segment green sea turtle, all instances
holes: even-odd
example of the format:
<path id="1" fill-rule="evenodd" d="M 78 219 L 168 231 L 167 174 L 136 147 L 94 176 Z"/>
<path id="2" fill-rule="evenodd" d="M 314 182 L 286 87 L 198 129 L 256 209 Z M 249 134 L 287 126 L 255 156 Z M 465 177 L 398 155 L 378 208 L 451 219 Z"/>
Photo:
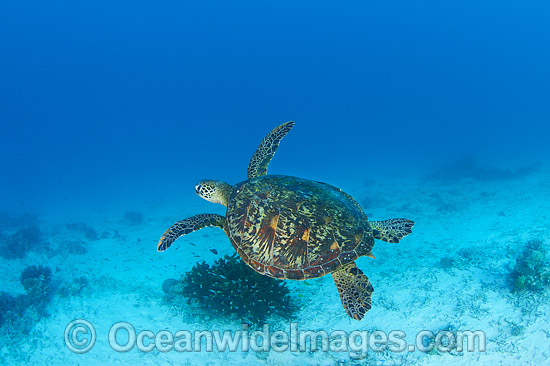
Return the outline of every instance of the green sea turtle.
<path id="1" fill-rule="evenodd" d="M 179 237 L 205 227 L 214 226 L 223 229 L 241 258 L 252 268 L 259 273 L 279 279 L 303 280 L 322 276 L 331 273 L 340 295 L 343 306 L 350 317 L 360 321 L 371 307 L 372 286 L 368 278 L 355 264 L 355 260 L 362 256 L 374 257 L 371 252 L 375 239 L 396 243 L 411 232 L 414 222 L 406 219 L 394 219 L 383 221 L 369 221 L 359 204 L 349 195 L 340 189 L 324 183 L 284 175 L 267 175 L 268 164 L 274 155 L 282 138 L 295 126 L 293 121 L 278 126 L 265 137 L 252 157 L 248 167 L 248 179 L 232 186 L 222 181 L 204 180 L 198 183 L 195 188 L 196 194 L 209 201 L 227 206 L 226 217 L 216 214 L 200 214 L 175 223 L 161 236 L 157 250 L 164 251 Z"/>

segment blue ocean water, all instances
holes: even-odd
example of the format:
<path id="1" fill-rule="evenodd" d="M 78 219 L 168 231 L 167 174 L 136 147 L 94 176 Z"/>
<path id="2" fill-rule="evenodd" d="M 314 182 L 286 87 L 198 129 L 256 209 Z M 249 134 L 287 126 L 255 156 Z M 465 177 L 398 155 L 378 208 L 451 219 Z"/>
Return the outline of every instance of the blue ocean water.
<path id="1" fill-rule="evenodd" d="M 62 344 L 63 328 L 53 326 L 58 319 L 90 316 L 97 303 L 122 302 L 116 293 L 97 299 L 98 288 L 109 282 L 109 273 L 119 282 L 127 275 L 135 286 L 123 289 L 130 298 L 142 280 L 158 291 L 164 279 L 189 270 L 198 259 L 211 263 L 219 257 L 203 249 L 188 255 L 187 248 L 160 255 L 154 250 L 159 237 L 173 222 L 200 212 L 224 213 L 223 208 L 199 199 L 194 192 L 195 183 L 204 178 L 221 179 L 233 184 L 245 179 L 248 162 L 264 135 L 284 121 L 297 121 L 270 165 L 270 173 L 293 175 L 336 185 L 353 195 L 369 215 L 381 219 L 408 215 L 418 223 L 412 235 L 402 242 L 439 263 L 442 247 L 453 250 L 464 244 L 507 248 L 513 252 L 495 251 L 510 260 L 521 258 L 521 251 L 508 248 L 512 242 L 520 248 L 534 237 L 548 246 L 548 229 L 542 223 L 549 207 L 548 177 L 550 122 L 550 5 L 544 1 L 388 1 L 384 2 L 272 1 L 32 1 L 4 0 L 0 5 L 0 210 L 2 223 L 0 238 L 4 243 L 20 228 L 36 222 L 51 250 L 45 253 L 38 250 L 19 258 L 0 258 L 7 277 L 0 291 L 23 293 L 18 276 L 27 265 L 51 266 L 55 282 L 73 275 L 80 264 L 98 261 L 87 275 L 91 290 L 78 299 L 90 313 L 78 314 L 56 293 L 44 317 L 36 321 L 43 358 L 24 347 L 18 358 L 10 358 L 11 349 L 0 353 L 5 362 L 53 363 L 59 351 L 65 363 L 82 361 Z M 233 249 L 221 231 L 209 231 L 189 239 L 229 255 Z M 99 237 L 84 239 L 84 253 L 66 257 L 67 241 L 80 240 L 83 231 L 71 231 L 69 224 L 88 223 Z M 87 364 L 97 364 L 119 357 L 123 363 L 135 361 L 111 350 L 96 352 Z M 487 279 L 480 273 L 477 283 L 498 289 L 507 297 L 505 276 Z M 536 353 L 539 366 L 550 359 L 550 354 L 534 344 L 519 346 Z M 381 250 L 383 272 L 397 264 L 387 261 L 400 246 Z M 256 357 L 242 364 L 290 364 L 286 358 L 262 360 Z M 377 314 L 379 320 L 411 309 L 399 307 L 399 300 L 385 298 L 399 309 Z M 127 212 L 144 215 L 137 228 L 123 219 Z M 535 321 L 523 325 L 529 334 L 544 334 Z M 337 364 L 335 359 L 301 360 L 302 364 Z M 156 315 L 155 322 L 161 330 L 171 318 Z M 491 365 L 511 359 L 507 355 L 483 361 Z M 486 273 L 505 272 L 506 264 L 500 263 Z M 337 293 L 330 279 L 325 279 L 328 294 Z M 161 293 L 142 300 L 146 303 L 160 301 Z M 547 296 L 538 312 L 548 315 Z M 300 325 L 324 328 L 310 319 Z M 381 274 L 370 278 L 383 288 Z M 444 285 L 425 295 L 436 297 Z M 153 263 L 160 266 L 142 278 Z M 410 329 L 428 327 L 420 321 Z M 529 355 L 517 352 L 523 363 Z M 405 357 L 402 364 L 419 362 Z M 227 356 L 224 362 L 242 362 Z M 327 316 L 326 329 L 334 328 Z"/>

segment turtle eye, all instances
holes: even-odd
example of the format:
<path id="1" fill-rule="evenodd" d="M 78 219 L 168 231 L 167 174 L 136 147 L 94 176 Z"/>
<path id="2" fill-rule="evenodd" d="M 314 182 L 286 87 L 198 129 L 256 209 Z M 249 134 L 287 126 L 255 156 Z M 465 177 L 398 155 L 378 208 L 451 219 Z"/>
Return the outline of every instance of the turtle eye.
<path id="1" fill-rule="evenodd" d="M 198 183 L 195 187 L 195 191 L 198 195 L 200 193 L 201 185 L 199 184 Z"/>

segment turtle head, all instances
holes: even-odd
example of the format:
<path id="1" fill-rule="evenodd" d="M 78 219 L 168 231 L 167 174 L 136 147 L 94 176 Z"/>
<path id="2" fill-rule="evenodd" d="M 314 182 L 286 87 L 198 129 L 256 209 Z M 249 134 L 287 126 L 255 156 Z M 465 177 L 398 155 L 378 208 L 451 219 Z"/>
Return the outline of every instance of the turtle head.
<path id="1" fill-rule="evenodd" d="M 201 180 L 195 187 L 195 192 L 202 198 L 208 201 L 214 203 L 218 203 L 227 206 L 228 201 L 232 186 L 222 181 L 216 180 Z"/>

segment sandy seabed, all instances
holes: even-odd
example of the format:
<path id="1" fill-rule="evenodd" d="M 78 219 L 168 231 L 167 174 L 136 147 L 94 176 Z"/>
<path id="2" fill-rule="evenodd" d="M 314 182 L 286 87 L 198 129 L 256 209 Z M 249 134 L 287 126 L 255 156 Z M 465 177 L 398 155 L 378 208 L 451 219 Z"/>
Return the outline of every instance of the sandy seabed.
<path id="1" fill-rule="evenodd" d="M 330 276 L 308 281 L 288 282 L 289 287 L 301 308 L 293 322 L 301 330 L 326 331 L 329 335 L 334 331 L 404 332 L 406 343 L 414 345 L 416 334 L 424 330 L 483 331 L 486 337 L 486 351 L 438 352 L 373 352 L 295 351 L 245 352 L 213 351 L 179 352 L 141 351 L 135 347 L 127 352 L 116 352 L 110 344 L 108 334 L 113 324 L 123 321 L 132 324 L 136 331 L 149 330 L 156 334 L 162 331 L 242 330 L 240 321 L 210 318 L 190 306 L 173 307 L 165 302 L 162 282 L 168 278 L 177 278 L 201 259 L 209 263 L 234 251 L 223 232 L 217 229 L 204 229 L 179 240 L 166 252 L 157 254 L 155 246 L 160 235 L 172 222 L 201 212 L 191 202 L 182 209 L 169 202 L 150 203 L 143 209 L 144 221 L 137 225 L 122 219 L 125 209 L 91 213 L 83 208 L 80 217 L 65 217 L 58 213 L 39 214 L 40 227 L 50 245 L 48 250 L 29 252 L 24 259 L 0 260 L 0 270 L 5 276 L 0 290 L 16 293 L 24 292 L 17 278 L 23 268 L 31 263 L 51 266 L 58 288 L 70 285 L 77 277 L 86 276 L 88 286 L 69 296 L 55 296 L 48 308 L 49 315 L 38 320 L 29 335 L 22 337 L 4 333 L 0 347 L 0 360 L 2 365 L 210 365 L 487 365 L 550 365 L 550 289 L 538 292 L 512 292 L 511 276 L 516 260 L 529 240 L 540 239 L 548 250 L 550 243 L 550 171 L 541 171 L 515 179 L 479 180 L 432 180 L 421 178 L 384 178 L 380 180 L 325 180 L 355 197 L 373 221 L 403 216 L 417 222 L 412 234 L 396 245 L 377 241 L 373 250 L 376 259 L 361 257 L 356 263 L 369 277 L 375 289 L 371 309 L 360 323 L 350 319 L 344 312 L 335 286 Z M 75 319 L 85 319 L 94 326 L 97 336 L 94 347 L 87 353 L 77 354 L 69 350 L 64 341 L 64 333 L 68 324 Z M 67 222 L 85 222 L 105 237 L 89 241 L 80 232 L 67 228 Z M 269 322 L 271 331 L 290 330 L 291 321 L 273 318 Z M 69 247 L 76 243 L 85 247 L 81 254 Z"/>

